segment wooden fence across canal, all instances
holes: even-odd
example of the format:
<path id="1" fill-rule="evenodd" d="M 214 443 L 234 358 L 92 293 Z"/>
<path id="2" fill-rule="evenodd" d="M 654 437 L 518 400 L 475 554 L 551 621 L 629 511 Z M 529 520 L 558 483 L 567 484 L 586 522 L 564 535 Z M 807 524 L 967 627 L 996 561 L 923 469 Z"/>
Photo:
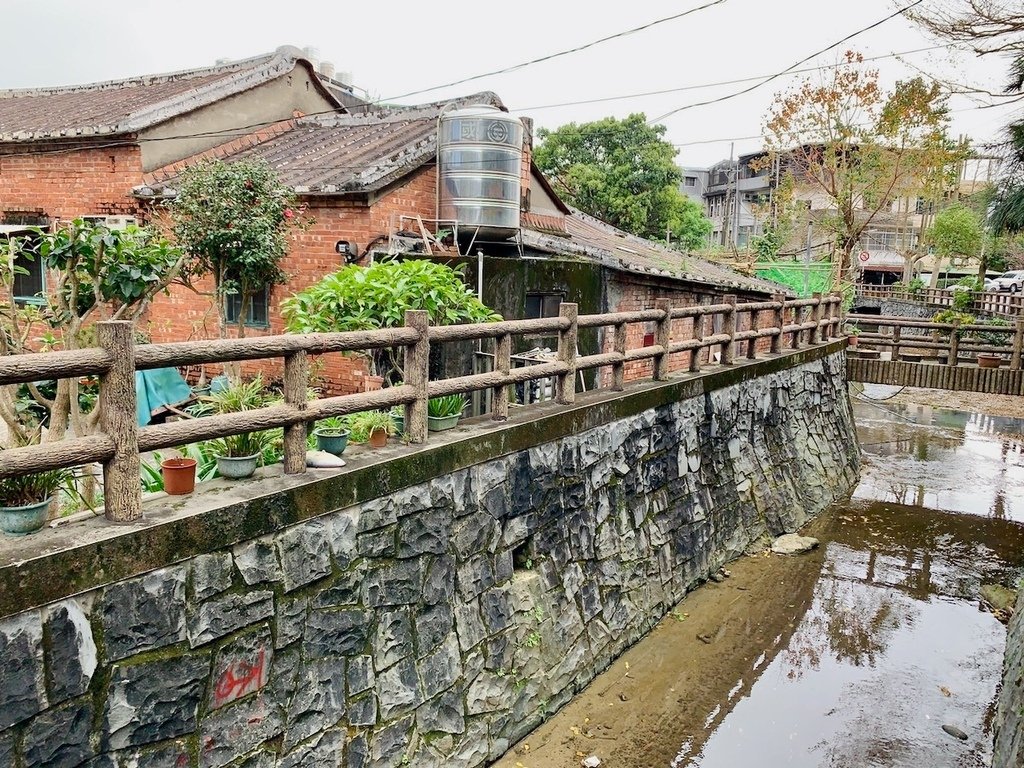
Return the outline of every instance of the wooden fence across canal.
<path id="1" fill-rule="evenodd" d="M 559 317 L 449 326 L 430 326 L 426 311 L 407 311 L 404 327 L 356 332 L 266 336 L 257 338 L 135 345 L 132 323 L 117 321 L 97 323 L 97 348 L 0 357 L 0 385 L 99 375 L 99 433 L 0 451 L 0 478 L 102 462 L 105 518 L 124 523 L 142 517 L 139 453 L 252 431 L 284 428 L 284 472 L 294 474 L 305 472 L 307 424 L 328 417 L 404 405 L 408 440 L 417 444 L 426 440 L 428 398 L 490 389 L 492 393 L 492 419 L 508 418 L 510 384 L 554 376 L 557 403 L 574 403 L 578 371 L 609 367 L 611 389 L 623 389 L 627 362 L 651 359 L 653 380 L 669 379 L 670 356 L 687 353 L 690 373 L 711 364 L 711 347 L 717 348 L 718 364 L 730 365 L 737 354 L 755 360 L 760 349 L 776 354 L 808 344 L 818 344 L 839 335 L 841 297 L 815 294 L 814 298 L 789 300 L 779 294 L 769 301 L 738 303 L 735 295 L 724 296 L 720 303 L 673 307 L 668 299 L 657 300 L 655 308 L 638 311 L 578 316 L 576 304 L 562 303 Z M 284 357 L 283 402 L 259 409 L 147 426 L 137 427 L 135 377 L 136 370 L 231 362 Z M 404 348 L 404 383 L 383 390 L 309 400 L 309 356 L 337 352 L 363 352 L 384 348 Z M 431 343 L 493 339 L 495 364 L 493 372 L 430 381 L 428 361 Z M 557 359 L 520 368 L 511 367 L 512 338 L 528 334 L 558 334 Z M 580 328 L 612 329 L 602 353 L 580 356 L 577 352 L 577 333 Z M 654 345 L 627 350 L 627 324 L 654 324 Z"/>
<path id="2" fill-rule="evenodd" d="M 846 320 L 861 330 L 857 346 L 848 350 L 848 379 L 857 382 L 1009 395 L 1024 395 L 1024 371 L 1021 366 L 1024 347 L 1024 319 L 1019 319 L 1012 325 L 989 323 L 942 323 L 898 317 L 871 315 L 850 315 Z"/>

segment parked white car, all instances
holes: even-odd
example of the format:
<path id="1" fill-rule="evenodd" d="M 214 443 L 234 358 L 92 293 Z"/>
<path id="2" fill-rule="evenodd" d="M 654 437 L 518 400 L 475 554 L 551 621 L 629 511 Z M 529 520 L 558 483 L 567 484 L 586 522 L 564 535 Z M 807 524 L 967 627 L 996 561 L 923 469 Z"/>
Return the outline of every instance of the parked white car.
<path id="1" fill-rule="evenodd" d="M 1024 270 L 1006 272 L 992 281 L 992 289 L 999 291 L 1008 291 L 1016 293 L 1024 289 Z"/>

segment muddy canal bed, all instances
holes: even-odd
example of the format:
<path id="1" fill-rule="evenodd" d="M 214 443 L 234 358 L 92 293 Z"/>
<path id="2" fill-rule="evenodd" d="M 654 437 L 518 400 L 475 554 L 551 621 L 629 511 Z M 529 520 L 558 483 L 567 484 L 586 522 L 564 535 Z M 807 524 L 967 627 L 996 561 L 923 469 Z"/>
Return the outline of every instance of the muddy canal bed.
<path id="1" fill-rule="evenodd" d="M 643 640 L 497 764 L 503 768 L 570 768 L 591 755 L 616 768 L 775 766 L 905 766 L 924 767 L 988 765 L 992 717 L 1006 630 L 991 614 L 978 608 L 982 583 L 1015 583 L 1024 572 L 1024 421 L 900 404 L 857 402 L 858 430 L 866 460 L 861 482 L 852 500 L 825 513 L 804 531 L 822 540 L 820 549 L 795 557 L 755 554 L 728 565 L 730 577 L 695 590 Z"/>

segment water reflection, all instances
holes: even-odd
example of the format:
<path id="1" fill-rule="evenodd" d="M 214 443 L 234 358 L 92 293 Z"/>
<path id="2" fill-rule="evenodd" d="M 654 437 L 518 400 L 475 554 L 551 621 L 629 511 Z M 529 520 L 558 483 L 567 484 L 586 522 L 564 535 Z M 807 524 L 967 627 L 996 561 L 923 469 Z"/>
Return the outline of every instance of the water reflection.
<path id="1" fill-rule="evenodd" d="M 901 406 L 862 401 L 855 404 L 858 428 L 865 459 L 861 482 L 854 498 L 883 500 L 903 504 L 1024 522 L 1024 420 L 944 410 L 923 406 Z"/>
<path id="2" fill-rule="evenodd" d="M 862 449 L 871 457 L 852 502 L 820 518 L 813 532 L 826 546 L 811 602 L 789 637 L 768 651 L 767 661 L 737 701 L 728 702 L 697 754 L 678 765 L 724 768 L 754 763 L 767 766 L 985 766 L 991 739 L 991 708 L 1000 674 L 1005 630 L 991 615 L 978 609 L 979 586 L 989 582 L 1014 583 L 1024 571 L 1024 510 L 1024 421 L 914 407 L 883 410 L 871 405 L 856 406 Z M 955 725 L 970 736 L 964 743 L 941 731 L 944 724 Z"/>

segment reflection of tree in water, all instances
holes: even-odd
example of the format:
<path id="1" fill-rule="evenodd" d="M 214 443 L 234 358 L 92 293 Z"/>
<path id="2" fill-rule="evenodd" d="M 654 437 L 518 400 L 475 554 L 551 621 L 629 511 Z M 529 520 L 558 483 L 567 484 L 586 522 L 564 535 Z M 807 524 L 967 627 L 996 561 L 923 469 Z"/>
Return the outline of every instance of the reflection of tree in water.
<path id="1" fill-rule="evenodd" d="M 846 576 L 852 562 L 843 563 L 843 576 L 824 574 L 817 584 L 814 601 L 782 657 L 788 679 L 798 679 L 807 670 L 818 670 L 823 658 L 830 655 L 838 663 L 873 667 L 886 650 L 894 634 L 903 626 L 912 626 L 919 611 L 908 596 L 895 589 L 871 584 L 871 565 L 863 576 Z"/>

